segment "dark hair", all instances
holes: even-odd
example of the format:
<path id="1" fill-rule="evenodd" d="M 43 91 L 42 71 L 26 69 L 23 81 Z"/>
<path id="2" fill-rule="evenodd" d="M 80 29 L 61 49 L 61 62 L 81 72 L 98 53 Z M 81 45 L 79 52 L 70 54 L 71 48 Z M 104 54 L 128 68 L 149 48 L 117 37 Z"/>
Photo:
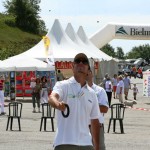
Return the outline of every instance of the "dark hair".
<path id="1" fill-rule="evenodd" d="M 45 82 L 47 82 L 47 80 L 46 76 L 42 76 L 41 81 L 43 82 L 44 77 L 45 78 Z"/>
<path id="2" fill-rule="evenodd" d="M 35 82 L 37 83 L 37 81 L 41 82 L 40 78 L 36 78 Z"/>
<path id="3" fill-rule="evenodd" d="M 74 57 L 74 61 L 75 63 L 82 60 L 83 63 L 83 61 L 88 64 L 89 67 L 89 61 L 87 56 L 83 53 L 79 53 Z"/>

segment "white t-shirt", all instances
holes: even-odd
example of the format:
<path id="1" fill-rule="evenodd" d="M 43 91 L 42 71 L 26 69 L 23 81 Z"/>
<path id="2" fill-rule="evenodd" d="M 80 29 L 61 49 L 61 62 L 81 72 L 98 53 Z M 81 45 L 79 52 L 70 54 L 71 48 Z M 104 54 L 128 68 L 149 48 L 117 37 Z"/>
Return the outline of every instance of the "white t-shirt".
<path id="1" fill-rule="evenodd" d="M 120 80 L 117 85 L 116 93 L 119 94 L 120 94 L 120 87 L 122 87 L 122 95 L 124 92 L 124 84 L 123 80 Z"/>
<path id="2" fill-rule="evenodd" d="M 133 89 L 132 87 L 133 93 L 138 93 L 138 88 L 137 87 L 133 87 Z"/>
<path id="3" fill-rule="evenodd" d="M 105 84 L 105 88 L 106 92 L 112 92 L 112 84 L 110 80 L 107 80 Z"/>
<path id="4" fill-rule="evenodd" d="M 117 86 L 118 81 L 117 80 L 116 78 L 112 78 L 112 84 L 113 86 Z"/>
<path id="5" fill-rule="evenodd" d="M 36 82 L 32 81 L 30 83 L 30 88 L 35 88 L 36 84 Z"/>
<path id="6" fill-rule="evenodd" d="M 108 98 L 106 92 L 102 87 L 98 86 L 97 85 L 93 83 L 92 87 L 91 87 L 96 93 L 98 100 L 99 105 L 103 105 L 109 108 L 108 102 Z M 99 121 L 100 123 L 104 123 L 104 117 L 102 113 L 100 113 Z"/>
<path id="7" fill-rule="evenodd" d="M 66 118 L 63 117 L 61 111 L 57 110 L 57 132 L 54 143 L 54 146 L 65 144 L 80 145 L 92 145 L 92 139 L 89 130 L 89 118 L 92 119 L 98 119 L 100 114 L 99 109 L 97 97 L 94 91 L 87 85 L 86 84 L 83 88 L 74 78 L 75 77 L 71 77 L 70 79 L 58 82 L 56 84 L 53 89 L 53 92 L 59 94 L 60 98 L 60 101 L 63 101 L 68 104 L 70 109 L 70 113 L 68 117 Z"/>

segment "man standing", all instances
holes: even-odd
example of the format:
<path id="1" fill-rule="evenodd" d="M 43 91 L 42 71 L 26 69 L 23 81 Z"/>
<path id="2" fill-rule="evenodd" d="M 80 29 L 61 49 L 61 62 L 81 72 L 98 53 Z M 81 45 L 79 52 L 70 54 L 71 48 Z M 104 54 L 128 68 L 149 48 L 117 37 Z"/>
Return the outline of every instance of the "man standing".
<path id="1" fill-rule="evenodd" d="M 128 94 L 130 88 L 131 90 L 131 83 L 129 77 L 128 79 L 128 75 L 129 74 L 125 73 L 125 76 L 123 80 L 124 84 L 124 89 L 125 99 L 128 100 Z"/>
<path id="2" fill-rule="evenodd" d="M 57 109 L 57 133 L 55 139 L 54 146 L 54 150 L 80 150 L 78 149 L 87 150 L 99 150 L 99 120 L 98 120 L 100 113 L 99 114 L 98 102 L 97 97 L 95 93 L 86 83 L 89 65 L 89 61 L 87 57 L 84 53 L 80 53 L 75 56 L 72 69 L 73 71 L 74 76 L 67 80 L 57 82 L 53 89 L 53 90 L 49 98 L 49 102 L 53 107 Z M 90 118 L 91 122 L 92 137 L 91 136 L 89 132 L 89 120 Z M 69 115 L 65 116 L 64 115 L 68 109 L 68 114 Z M 92 139 L 93 139 L 94 147 L 92 144 Z"/>
<path id="3" fill-rule="evenodd" d="M 5 115 L 4 108 L 4 89 L 3 91 L 4 87 L 4 79 L 2 75 L 0 77 L 0 96 L 1 110 L 1 115 Z"/>
<path id="4" fill-rule="evenodd" d="M 108 100 L 106 92 L 102 87 L 98 86 L 97 85 L 93 83 L 93 75 L 91 70 L 89 69 L 88 77 L 87 78 L 88 84 L 96 93 L 98 99 L 100 114 L 99 120 L 100 128 L 100 132 L 99 137 L 100 135 L 100 142 L 99 140 L 100 146 L 100 150 L 104 150 L 106 149 L 105 145 L 104 134 L 104 113 L 107 113 L 109 107 L 108 102 Z"/>

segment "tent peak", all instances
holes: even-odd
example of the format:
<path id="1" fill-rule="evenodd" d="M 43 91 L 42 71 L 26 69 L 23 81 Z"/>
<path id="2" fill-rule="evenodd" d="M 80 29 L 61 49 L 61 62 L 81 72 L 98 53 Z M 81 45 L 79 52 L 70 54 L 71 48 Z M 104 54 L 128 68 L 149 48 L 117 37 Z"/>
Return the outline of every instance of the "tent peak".
<path id="1" fill-rule="evenodd" d="M 76 41 L 76 37 L 75 34 L 76 34 L 71 24 L 72 23 L 68 23 L 67 27 L 66 28 L 65 32 L 69 37 L 72 41 Z"/>
<path id="2" fill-rule="evenodd" d="M 89 40 L 88 39 L 82 26 L 79 26 L 79 28 L 77 32 L 77 34 L 81 40 L 85 43 Z"/>
<path id="3" fill-rule="evenodd" d="M 58 44 L 60 44 L 60 42 L 64 35 L 65 34 L 63 29 L 58 19 L 55 19 L 55 20 L 50 32 L 55 38 Z"/>

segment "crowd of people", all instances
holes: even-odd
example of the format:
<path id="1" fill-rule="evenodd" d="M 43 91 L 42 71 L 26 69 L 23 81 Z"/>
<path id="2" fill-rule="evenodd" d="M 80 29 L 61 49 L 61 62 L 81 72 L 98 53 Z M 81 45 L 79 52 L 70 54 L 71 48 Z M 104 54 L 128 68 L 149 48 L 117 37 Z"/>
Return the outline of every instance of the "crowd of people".
<path id="1" fill-rule="evenodd" d="M 138 68 L 135 66 L 134 65 L 131 69 L 130 78 L 133 76 L 135 79 L 137 77 L 142 79 L 143 77 L 143 72 L 142 67 L 138 67 Z"/>
<path id="2" fill-rule="evenodd" d="M 41 77 L 31 78 L 30 86 L 32 90 L 32 95 L 33 113 L 40 112 L 40 104 L 44 103 L 48 103 L 57 110 L 57 130 L 55 139 L 54 144 L 54 150 L 69 150 L 71 149 L 75 150 L 79 149 L 86 150 L 106 150 L 104 134 L 104 114 L 107 113 L 109 108 L 111 105 L 112 96 L 115 99 L 119 98 L 119 102 L 124 104 L 124 98 L 128 101 L 128 95 L 129 89 L 133 90 L 134 101 L 136 100 L 136 96 L 138 92 L 138 88 L 137 88 L 135 83 L 132 89 L 131 87 L 131 83 L 130 79 L 126 73 L 124 76 L 115 74 L 112 78 L 107 73 L 105 76 L 102 83 L 103 87 L 101 87 L 93 83 L 93 75 L 88 58 L 84 53 L 80 53 L 75 56 L 72 67 L 73 76 L 68 79 L 66 79 L 59 69 L 57 72 L 57 81 L 53 88 L 51 93 L 49 96 L 49 89 L 46 76 Z M 0 94 L 1 104 L 3 104 L 2 100 L 1 93 L 3 86 L 3 82 L 1 78 L 0 83 Z M 1 115 L 3 112 L 3 106 L 1 106 Z M 67 115 L 63 114 L 67 111 Z M 37 106 L 38 112 L 36 109 Z"/>
<path id="3" fill-rule="evenodd" d="M 37 112 L 36 111 L 36 102 L 37 104 L 39 114 L 41 112 L 40 109 L 40 104 L 44 103 L 48 103 L 48 97 L 50 89 L 50 87 L 48 87 L 47 79 L 46 76 L 42 76 L 41 78 L 39 77 L 35 78 L 31 78 L 30 87 L 32 90 L 31 95 L 32 93 L 32 99 L 33 109 L 33 113 Z"/>
<path id="4" fill-rule="evenodd" d="M 113 78 L 111 78 L 107 73 L 105 76 L 101 85 L 103 85 L 103 87 L 106 91 L 108 99 L 109 105 L 110 107 L 111 105 L 112 93 L 115 100 L 115 98 L 118 98 L 119 100 L 119 102 L 124 103 L 124 99 L 127 100 L 128 100 L 128 93 L 130 89 L 131 91 L 132 89 L 133 93 L 134 100 L 136 100 L 136 96 L 138 92 L 138 89 L 135 83 L 132 88 L 131 86 L 131 82 L 130 77 L 126 72 L 124 75 L 120 75 L 114 74 Z"/>
<path id="5" fill-rule="evenodd" d="M 134 100 L 136 100 L 136 95 L 138 91 L 135 83 L 133 88 L 131 88 L 131 83 L 130 78 L 127 73 L 124 76 L 115 74 L 112 79 L 109 75 L 110 74 L 106 74 L 103 80 L 103 88 L 93 83 L 93 74 L 90 67 L 89 61 L 86 55 L 82 53 L 80 53 L 75 56 L 72 67 L 73 72 L 73 76 L 68 79 L 64 77 L 60 70 L 58 70 L 57 75 L 57 81 L 49 97 L 48 103 L 57 110 L 57 130 L 55 139 L 54 144 L 54 150 L 64 150 L 62 149 L 68 150 L 72 149 L 76 150 L 81 148 L 83 150 L 106 150 L 104 134 L 104 114 L 107 113 L 109 108 L 111 105 L 112 94 L 114 99 L 119 99 L 119 102 L 124 104 L 124 98 L 128 101 L 128 95 L 129 89 L 132 89 L 133 91 Z M 64 115 L 65 112 L 68 115 Z"/>

